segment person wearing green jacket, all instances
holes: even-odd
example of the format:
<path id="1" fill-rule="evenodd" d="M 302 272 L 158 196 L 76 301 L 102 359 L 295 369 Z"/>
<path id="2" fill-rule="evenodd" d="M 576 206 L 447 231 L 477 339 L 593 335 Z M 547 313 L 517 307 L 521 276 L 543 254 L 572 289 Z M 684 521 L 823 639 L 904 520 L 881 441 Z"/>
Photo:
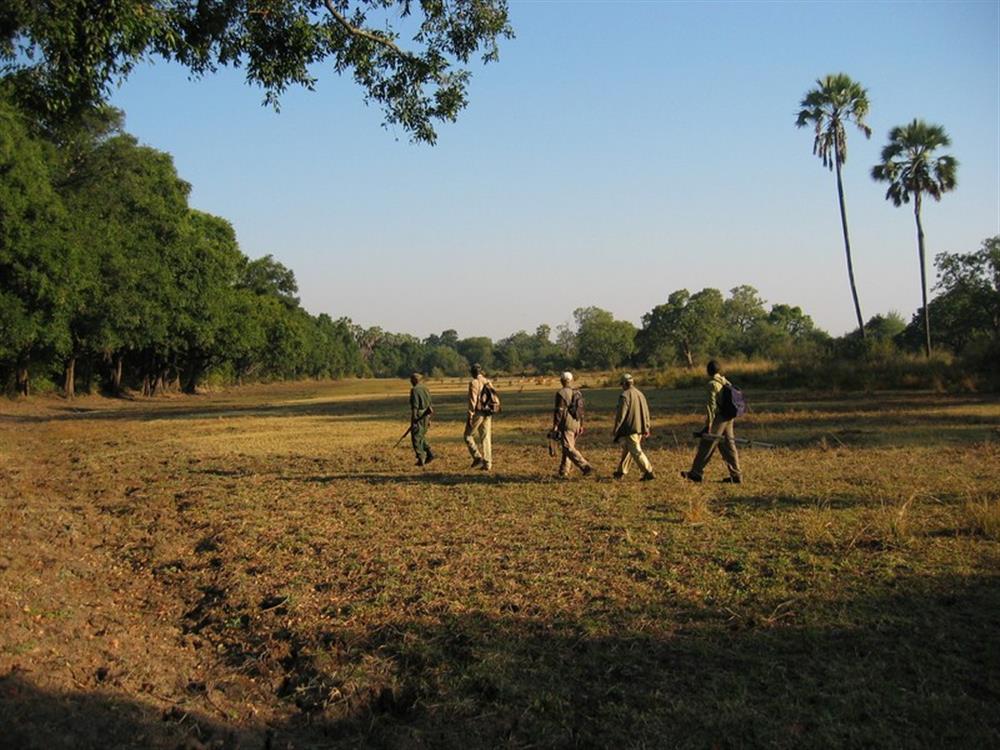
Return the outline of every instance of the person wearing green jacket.
<path id="1" fill-rule="evenodd" d="M 414 372 L 410 377 L 411 386 L 410 395 L 411 423 L 411 443 L 416 456 L 416 466 L 423 466 L 431 462 L 435 457 L 426 439 L 427 434 L 433 409 L 430 392 L 423 382 L 422 374 Z"/>
<path id="2" fill-rule="evenodd" d="M 705 436 L 700 441 L 690 470 L 681 472 L 682 477 L 693 482 L 702 482 L 704 470 L 715 450 L 718 446 L 730 476 L 722 481 L 737 484 L 742 483 L 742 475 L 734 431 L 734 419 L 724 417 L 719 413 L 720 395 L 724 387 L 730 384 L 721 372 L 718 364 L 714 359 L 707 362 L 708 386 L 708 395 L 706 407 L 706 422 L 702 432 Z"/>
<path id="3" fill-rule="evenodd" d="M 618 401 L 613 432 L 613 438 L 616 443 L 624 439 L 621 456 L 617 469 L 613 475 L 615 479 L 622 479 L 628 472 L 633 462 L 638 463 L 643 470 L 642 481 L 649 481 L 655 478 L 651 463 L 641 448 L 641 439 L 649 436 L 651 424 L 649 409 L 645 396 L 635 387 L 633 377 L 629 374 L 624 374 L 621 379 L 622 392 Z"/>

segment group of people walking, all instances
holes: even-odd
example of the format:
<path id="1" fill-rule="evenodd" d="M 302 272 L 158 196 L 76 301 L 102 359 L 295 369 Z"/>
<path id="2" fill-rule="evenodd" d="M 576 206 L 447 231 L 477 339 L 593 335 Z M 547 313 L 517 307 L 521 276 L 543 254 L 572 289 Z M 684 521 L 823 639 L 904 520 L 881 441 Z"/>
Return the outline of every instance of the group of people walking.
<path id="1" fill-rule="evenodd" d="M 721 372 L 716 360 L 707 364 L 708 382 L 705 424 L 691 468 L 680 473 L 681 477 L 691 482 L 701 482 L 708 462 L 718 447 L 729 473 L 724 482 L 742 483 L 742 476 L 734 431 L 734 418 L 721 410 L 721 393 L 731 385 Z M 618 399 L 612 435 L 614 442 L 621 445 L 621 453 L 613 478 L 624 479 L 635 464 L 641 469 L 641 482 L 656 479 L 653 467 L 642 447 L 642 441 L 651 434 L 651 422 L 648 402 L 630 374 L 623 374 L 620 381 L 622 391 Z M 479 364 L 473 364 L 470 371 L 464 439 L 472 460 L 471 468 L 487 472 L 492 471 L 492 417 L 499 409 L 499 395 Z M 583 400 L 581 392 L 573 386 L 574 375 L 564 371 L 560 377 L 560 387 L 555 396 L 549 439 L 560 445 L 562 455 L 557 476 L 568 479 L 573 465 L 586 477 L 594 473 L 593 467 L 581 453 L 576 443 L 583 430 Z M 433 410 L 431 396 L 420 373 L 412 373 L 410 380 L 411 440 L 418 467 L 434 461 L 435 456 L 426 438 Z"/>

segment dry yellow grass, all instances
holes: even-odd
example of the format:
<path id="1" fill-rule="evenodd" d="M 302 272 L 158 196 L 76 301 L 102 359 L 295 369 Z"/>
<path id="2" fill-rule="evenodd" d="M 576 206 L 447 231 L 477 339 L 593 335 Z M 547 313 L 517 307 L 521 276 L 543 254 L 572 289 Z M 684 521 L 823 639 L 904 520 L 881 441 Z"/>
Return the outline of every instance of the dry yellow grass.
<path id="1" fill-rule="evenodd" d="M 598 478 L 558 482 L 543 439 L 555 384 L 541 379 L 500 379 L 505 409 L 495 422 L 495 474 L 472 472 L 461 438 L 464 384 L 456 380 L 431 383 L 438 409 L 430 437 L 441 459 L 419 470 L 408 447 L 390 448 L 405 428 L 407 384 L 399 380 L 285 384 L 156 401 L 44 400 L 0 405 L 0 702 L 0 732 L 31 745 L 175 747 L 189 738 L 222 747 L 441 746 L 779 746 L 988 744 L 998 738 L 998 622 L 1000 404 L 992 398 L 933 394 L 842 394 L 822 400 L 806 392 L 750 393 L 754 412 L 738 426 L 738 434 L 779 444 L 779 449 L 743 451 L 747 483 L 723 486 L 718 458 L 702 486 L 679 480 L 693 453 L 701 392 L 648 390 L 655 430 L 646 447 L 659 477 L 651 483 L 611 481 L 617 450 L 607 438 L 617 389 L 587 388 L 588 430 L 580 446 L 599 471 Z"/>

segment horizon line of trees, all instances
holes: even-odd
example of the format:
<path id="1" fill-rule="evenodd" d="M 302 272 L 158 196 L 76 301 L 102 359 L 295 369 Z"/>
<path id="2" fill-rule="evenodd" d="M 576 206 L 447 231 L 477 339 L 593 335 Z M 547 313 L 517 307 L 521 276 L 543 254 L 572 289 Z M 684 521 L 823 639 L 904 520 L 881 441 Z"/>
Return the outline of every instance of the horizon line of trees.
<path id="1" fill-rule="evenodd" d="M 170 155 L 142 145 L 122 129 L 123 113 L 108 107 L 56 128 L 20 109 L 0 86 L 0 381 L 8 391 L 29 395 L 33 379 L 56 383 L 69 398 L 79 389 L 117 394 L 132 390 L 151 395 L 172 389 L 192 393 L 209 378 L 224 382 L 357 376 L 395 377 L 419 371 L 434 375 L 463 375 L 473 361 L 503 373 L 540 373 L 572 368 L 606 370 L 622 367 L 694 366 L 710 356 L 796 360 L 859 355 L 876 342 L 915 350 L 920 348 L 923 308 L 908 323 L 895 313 L 874 316 L 860 331 L 836 339 L 818 328 L 800 307 L 779 303 L 768 306 L 755 288 L 677 290 L 643 316 L 640 327 L 596 306 L 575 309 L 572 324 L 518 331 L 496 341 L 480 335 L 461 339 L 453 329 L 423 339 L 307 312 L 300 304 L 294 273 L 270 256 L 251 260 L 240 249 L 230 222 L 188 206 L 189 185 L 177 175 Z M 956 352 L 996 345 L 1000 332 L 1000 237 L 993 237 L 976 253 L 938 255 L 939 295 L 929 303 L 942 335 Z"/>

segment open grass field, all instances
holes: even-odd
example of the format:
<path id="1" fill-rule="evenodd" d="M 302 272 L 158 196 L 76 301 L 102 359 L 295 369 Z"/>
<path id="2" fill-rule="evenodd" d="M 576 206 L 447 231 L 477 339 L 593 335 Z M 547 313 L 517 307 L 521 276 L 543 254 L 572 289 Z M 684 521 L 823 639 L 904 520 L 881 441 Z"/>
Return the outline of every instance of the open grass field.
<path id="1" fill-rule="evenodd" d="M 749 393 L 754 412 L 738 425 L 737 435 L 779 443 L 778 450 L 743 450 L 746 484 L 727 486 L 717 457 L 703 485 L 685 484 L 677 475 L 690 461 L 702 392 L 647 390 L 656 430 L 646 447 L 659 479 L 612 481 L 617 451 L 608 438 L 617 389 L 587 389 L 588 431 L 579 445 L 600 473 L 559 482 L 543 441 L 556 383 L 501 380 L 505 411 L 494 421 L 494 474 L 471 471 L 461 436 L 464 402 L 461 382 L 431 382 L 438 413 L 429 437 L 440 459 L 421 470 L 408 447 L 390 448 L 406 426 L 406 382 L 378 381 L 263 386 L 204 396 L 128 402 L 88 397 L 70 403 L 53 398 L 0 404 L 0 746 L 5 748 L 632 747 L 1000 747 L 1000 401 L 995 397 L 909 393 L 879 394 Z"/>

